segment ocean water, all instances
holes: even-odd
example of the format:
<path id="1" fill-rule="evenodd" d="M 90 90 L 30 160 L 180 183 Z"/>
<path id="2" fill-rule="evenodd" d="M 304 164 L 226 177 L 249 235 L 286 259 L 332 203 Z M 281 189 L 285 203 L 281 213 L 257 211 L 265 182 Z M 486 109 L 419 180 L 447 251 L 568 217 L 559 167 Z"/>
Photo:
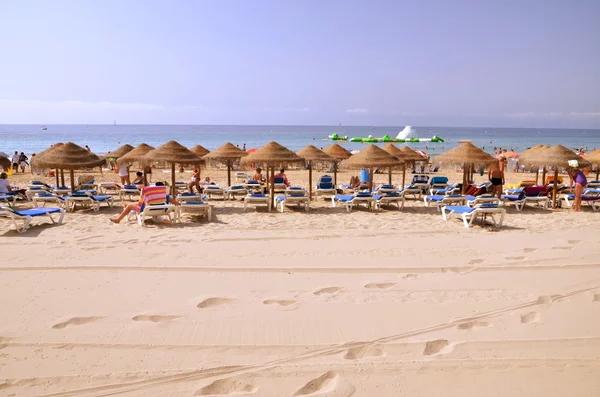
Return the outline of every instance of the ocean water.
<path id="1" fill-rule="evenodd" d="M 245 143 L 247 149 L 259 147 L 271 141 L 275 141 L 295 151 L 311 144 L 319 148 L 324 148 L 332 143 L 327 137 L 333 133 L 350 137 L 381 137 L 386 134 L 395 138 L 406 126 L 376 127 L 346 126 L 229 126 L 185 125 L 48 125 L 46 130 L 42 130 L 40 125 L 0 125 L 0 151 L 9 154 L 15 151 L 24 152 L 29 155 L 40 152 L 56 142 L 73 142 L 81 146 L 88 145 L 96 154 L 103 154 L 126 143 L 135 146 L 142 142 L 156 147 L 170 140 L 175 140 L 188 147 L 199 144 L 212 151 L 224 143 L 230 142 L 242 148 Z M 468 128 L 415 126 L 410 129 L 409 137 L 430 138 L 434 135 L 444 138 L 446 143 L 408 143 L 407 145 L 416 150 L 422 150 L 433 156 L 456 146 L 460 140 L 468 140 L 490 153 L 494 153 L 494 148 L 512 149 L 519 152 L 539 143 L 549 145 L 562 144 L 570 148 L 583 148 L 587 147 L 589 151 L 600 148 L 600 130 L 563 129 L 499 128 Z M 337 142 L 349 150 L 359 150 L 367 144 Z"/>

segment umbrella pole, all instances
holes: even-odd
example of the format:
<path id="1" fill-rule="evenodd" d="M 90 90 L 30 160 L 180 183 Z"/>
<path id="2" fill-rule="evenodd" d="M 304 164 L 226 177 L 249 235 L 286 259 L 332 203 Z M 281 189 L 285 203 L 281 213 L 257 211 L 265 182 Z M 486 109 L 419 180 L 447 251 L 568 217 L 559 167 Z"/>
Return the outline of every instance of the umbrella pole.
<path id="1" fill-rule="evenodd" d="M 75 191 L 74 176 L 74 170 L 71 169 L 70 172 L 71 188 L 71 192 L 73 192 Z"/>
<path id="2" fill-rule="evenodd" d="M 171 187 L 172 197 L 174 201 L 176 197 L 175 190 L 176 192 L 175 172 L 175 162 L 171 163 L 172 189 Z"/>
<path id="3" fill-rule="evenodd" d="M 227 167 L 228 175 L 227 173 L 228 179 L 228 187 L 231 186 L 231 159 L 227 159 Z"/>
<path id="4" fill-rule="evenodd" d="M 59 184 L 59 171 L 57 167 L 55 171 L 56 172 L 56 176 L 55 174 L 56 180 L 56 185 L 57 187 L 61 186 Z"/>
<path id="5" fill-rule="evenodd" d="M 406 168 L 406 164 L 405 162 L 403 166 L 403 170 L 402 183 L 401 190 L 404 190 L 405 188 L 405 184 Z"/>
<path id="6" fill-rule="evenodd" d="M 536 171 L 535 182 L 536 185 L 538 185 L 539 177 L 539 167 Z"/>
<path id="7" fill-rule="evenodd" d="M 388 178 L 388 183 L 391 184 L 392 184 L 392 168 L 390 165 L 389 169 Z"/>
<path id="8" fill-rule="evenodd" d="M 542 185 L 545 184 L 546 174 L 546 168 L 544 165 L 543 170 L 541 183 Z"/>
<path id="9" fill-rule="evenodd" d="M 64 173 L 64 169 L 62 169 L 60 170 L 61 176 L 61 186 L 64 187 L 65 185 Z"/>
<path id="10" fill-rule="evenodd" d="M 148 186 L 147 175 L 147 167 L 143 167 L 143 184 L 144 186 Z"/>
<path id="11" fill-rule="evenodd" d="M 463 166 L 463 179 L 462 192 L 460 192 L 464 195 L 466 191 L 467 175 L 467 166 L 465 163 Z"/>
<path id="12" fill-rule="evenodd" d="M 269 197 L 271 208 L 273 211 L 274 205 L 274 178 L 272 177 L 270 185 L 270 197 Z M 274 165 L 272 165 L 271 175 L 273 176 L 274 174 Z"/>
<path id="13" fill-rule="evenodd" d="M 309 179 L 309 201 L 313 200 L 312 199 L 312 161 L 310 160 L 308 161 Z"/>
<path id="14" fill-rule="evenodd" d="M 557 194 L 557 187 L 558 171 L 558 167 L 555 167 L 555 171 L 553 187 L 552 198 L 552 208 L 555 209 L 557 208 L 557 204 L 556 200 Z"/>
<path id="15" fill-rule="evenodd" d="M 598 180 L 600 172 L 600 165 L 597 165 L 596 172 L 596 180 Z"/>
<path id="16" fill-rule="evenodd" d="M 369 170 L 369 189 L 372 194 L 373 191 L 373 167 L 370 167 Z"/>
<path id="17" fill-rule="evenodd" d="M 337 186 L 337 158 L 334 162 L 334 187 Z"/>

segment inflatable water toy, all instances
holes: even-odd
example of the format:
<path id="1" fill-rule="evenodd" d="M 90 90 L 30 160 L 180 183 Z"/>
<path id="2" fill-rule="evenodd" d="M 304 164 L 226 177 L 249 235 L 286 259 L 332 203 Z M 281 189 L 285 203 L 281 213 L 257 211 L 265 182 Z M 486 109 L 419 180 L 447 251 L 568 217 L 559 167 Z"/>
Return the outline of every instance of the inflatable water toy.
<path id="1" fill-rule="evenodd" d="M 348 141 L 348 136 L 343 136 L 336 134 L 338 133 L 334 133 L 330 135 L 327 137 L 331 140 L 336 141 Z"/>
<path id="2" fill-rule="evenodd" d="M 415 137 L 409 138 L 393 138 L 388 135 L 384 135 L 383 137 L 379 138 L 374 137 L 370 135 L 367 137 L 353 137 L 349 140 L 350 142 L 369 143 L 387 142 L 398 143 L 408 143 L 431 142 L 437 143 L 442 142 L 446 141 L 442 138 L 434 135 L 432 138 L 419 138 Z"/>

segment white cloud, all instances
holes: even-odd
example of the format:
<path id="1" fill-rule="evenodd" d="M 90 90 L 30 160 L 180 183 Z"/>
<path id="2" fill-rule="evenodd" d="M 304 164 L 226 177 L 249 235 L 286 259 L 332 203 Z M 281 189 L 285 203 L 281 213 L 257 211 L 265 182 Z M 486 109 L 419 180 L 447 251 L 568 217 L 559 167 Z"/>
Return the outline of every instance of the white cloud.
<path id="1" fill-rule="evenodd" d="M 346 113 L 357 114 L 365 114 L 369 112 L 368 109 L 360 108 L 356 108 L 354 109 L 346 109 L 345 111 Z"/>
<path id="2" fill-rule="evenodd" d="M 577 119 L 591 119 L 600 118 L 600 112 L 570 112 L 568 115 L 569 117 Z"/>
<path id="3" fill-rule="evenodd" d="M 535 117 L 536 114 L 532 112 L 518 112 L 520 113 L 516 113 L 506 114 L 505 116 L 510 118 L 521 119 L 526 118 Z"/>
<path id="4" fill-rule="evenodd" d="M 548 112 L 543 114 L 544 117 L 549 117 L 551 118 L 556 117 L 560 117 L 564 115 L 563 113 L 559 112 Z"/>

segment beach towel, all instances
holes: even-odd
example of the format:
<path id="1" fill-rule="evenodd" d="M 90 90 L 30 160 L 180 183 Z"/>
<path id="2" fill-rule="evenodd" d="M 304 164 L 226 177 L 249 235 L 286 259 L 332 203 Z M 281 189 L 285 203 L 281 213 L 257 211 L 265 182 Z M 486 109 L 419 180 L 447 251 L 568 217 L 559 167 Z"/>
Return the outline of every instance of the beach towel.
<path id="1" fill-rule="evenodd" d="M 150 186 L 148 187 L 144 187 L 141 192 L 140 198 L 138 202 L 137 211 L 138 213 L 142 211 L 146 205 L 150 205 L 165 204 L 167 200 L 167 186 Z"/>

